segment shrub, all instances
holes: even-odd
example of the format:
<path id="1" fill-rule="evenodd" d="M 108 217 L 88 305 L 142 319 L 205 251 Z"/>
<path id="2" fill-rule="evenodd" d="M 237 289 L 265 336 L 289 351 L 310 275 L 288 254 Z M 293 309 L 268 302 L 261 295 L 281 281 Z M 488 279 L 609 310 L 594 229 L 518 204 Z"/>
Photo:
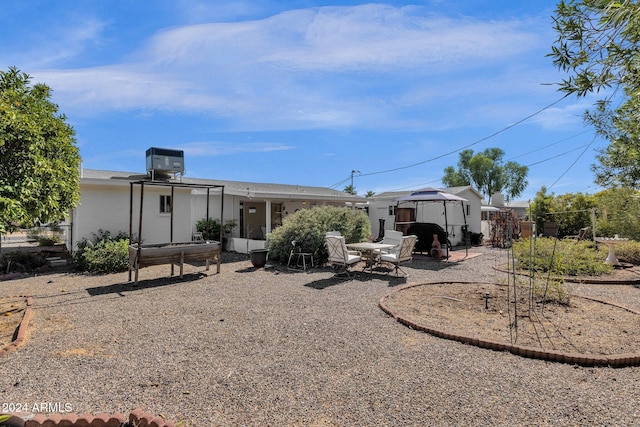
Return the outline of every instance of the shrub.
<path id="1" fill-rule="evenodd" d="M 217 241 L 220 239 L 220 235 L 221 227 L 220 223 L 217 219 L 213 219 L 202 219 L 196 222 L 196 230 L 202 233 L 204 240 L 213 240 Z"/>
<path id="2" fill-rule="evenodd" d="M 520 268 L 540 272 L 549 272 L 561 275 L 577 275 L 582 274 L 596 276 L 611 272 L 612 266 L 605 263 L 606 251 L 595 249 L 592 242 L 578 242 L 571 240 L 559 240 L 551 238 L 537 237 L 532 242 L 530 238 L 517 240 L 513 246 L 514 256 Z"/>
<path id="3" fill-rule="evenodd" d="M 98 230 L 98 233 L 93 233 L 93 240 L 83 239 L 77 245 L 77 249 L 74 255 L 74 261 L 78 270 L 103 274 L 119 272 L 127 270 L 129 265 L 128 252 L 129 239 L 125 233 L 120 232 L 115 236 L 111 236 L 109 231 Z"/>
<path id="4" fill-rule="evenodd" d="M 328 257 L 325 245 L 325 233 L 329 231 L 338 231 L 344 236 L 347 243 L 358 242 L 368 240 L 371 235 L 370 223 L 368 217 L 363 211 L 350 209 L 345 207 L 322 206 L 309 209 L 303 209 L 288 217 L 284 220 L 283 225 L 275 229 L 269 236 L 269 259 L 285 263 L 287 261 L 292 247 L 291 241 L 296 241 L 302 252 L 312 253 L 319 264 L 325 262 Z"/>
<path id="5" fill-rule="evenodd" d="M 0 259 L 0 273 L 23 272 L 27 272 L 32 271 L 46 264 L 46 259 L 38 254 L 29 252 L 14 251 L 16 252 L 10 252 L 2 255 Z"/>

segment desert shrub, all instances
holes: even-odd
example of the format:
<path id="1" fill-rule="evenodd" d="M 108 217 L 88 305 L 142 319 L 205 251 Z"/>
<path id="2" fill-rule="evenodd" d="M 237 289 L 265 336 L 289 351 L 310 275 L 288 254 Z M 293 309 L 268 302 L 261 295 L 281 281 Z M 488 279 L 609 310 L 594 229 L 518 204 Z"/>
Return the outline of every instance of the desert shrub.
<path id="1" fill-rule="evenodd" d="M 104 274 L 124 271 L 128 269 L 128 249 L 129 239 L 126 234 L 121 232 L 114 236 L 108 231 L 99 230 L 97 233 L 93 233 L 93 239 L 82 239 L 77 245 L 77 249 L 74 255 L 74 261 L 77 269 L 88 272 Z"/>
<path id="2" fill-rule="evenodd" d="M 633 240 L 617 244 L 616 249 L 616 254 L 617 258 L 621 261 L 627 262 L 636 265 L 640 265 L 640 242 Z"/>
<path id="3" fill-rule="evenodd" d="M 217 241 L 220 239 L 221 223 L 216 219 L 210 219 L 201 219 L 196 222 L 196 230 L 202 233 L 204 240 L 213 240 Z"/>
<path id="4" fill-rule="evenodd" d="M 46 259 L 39 254 L 28 252 L 16 251 L 3 254 L 0 260 L 0 273 L 25 272 L 29 272 L 46 265 Z"/>
<path id="5" fill-rule="evenodd" d="M 597 276 L 611 272 L 612 266 L 605 263 L 606 251 L 597 250 L 592 242 L 587 241 L 561 240 L 551 238 L 537 237 L 532 242 L 530 238 L 517 240 L 513 246 L 514 256 L 520 268 L 540 272 L 549 272 L 561 275 L 586 275 Z"/>
<path id="6" fill-rule="evenodd" d="M 312 253 L 315 259 L 320 263 L 325 262 L 328 257 L 325 245 L 325 233 L 329 231 L 338 231 L 344 236 L 347 243 L 365 241 L 369 239 L 371 235 L 370 223 L 368 217 L 363 211 L 350 209 L 345 207 L 322 206 L 309 209 L 303 209 L 288 217 L 284 220 L 283 225 L 275 229 L 269 236 L 269 258 L 274 261 L 287 262 L 292 246 L 291 241 L 296 241 L 302 252 Z"/>

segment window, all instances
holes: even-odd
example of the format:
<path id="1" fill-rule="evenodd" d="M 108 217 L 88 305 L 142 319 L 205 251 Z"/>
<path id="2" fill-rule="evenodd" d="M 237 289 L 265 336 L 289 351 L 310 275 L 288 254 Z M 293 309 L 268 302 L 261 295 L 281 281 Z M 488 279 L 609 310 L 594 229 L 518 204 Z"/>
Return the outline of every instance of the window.
<path id="1" fill-rule="evenodd" d="M 160 195 L 160 203 L 159 212 L 162 213 L 170 213 L 171 211 L 171 196 L 169 195 Z"/>
<path id="2" fill-rule="evenodd" d="M 470 206 L 468 203 L 466 206 L 466 215 L 469 216 L 470 214 Z"/>
<path id="3" fill-rule="evenodd" d="M 388 215 L 391 216 L 395 216 L 396 214 L 396 206 L 389 206 L 388 209 Z"/>

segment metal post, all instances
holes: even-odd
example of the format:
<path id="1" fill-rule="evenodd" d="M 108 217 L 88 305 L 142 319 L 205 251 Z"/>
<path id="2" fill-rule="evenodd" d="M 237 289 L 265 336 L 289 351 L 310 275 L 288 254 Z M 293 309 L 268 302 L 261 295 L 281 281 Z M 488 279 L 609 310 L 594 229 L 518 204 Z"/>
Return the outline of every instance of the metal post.
<path id="1" fill-rule="evenodd" d="M 175 188 L 172 184 L 171 189 L 170 204 L 169 209 L 170 207 L 170 243 L 173 243 L 174 220 L 174 207 L 175 203 L 174 194 L 174 188 Z"/>
<path id="2" fill-rule="evenodd" d="M 133 227 L 132 223 L 133 215 L 133 182 L 130 182 L 130 188 L 129 209 L 129 245 L 133 244 L 132 243 L 132 239 Z M 129 261 L 129 269 L 128 280 L 131 281 L 131 264 Z"/>

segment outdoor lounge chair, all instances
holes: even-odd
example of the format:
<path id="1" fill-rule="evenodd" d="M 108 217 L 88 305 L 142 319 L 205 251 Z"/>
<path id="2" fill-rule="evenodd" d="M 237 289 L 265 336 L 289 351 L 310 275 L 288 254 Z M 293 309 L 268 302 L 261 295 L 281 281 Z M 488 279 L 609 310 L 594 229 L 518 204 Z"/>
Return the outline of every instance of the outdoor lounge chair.
<path id="1" fill-rule="evenodd" d="M 407 277 L 407 273 L 399 266 L 402 263 L 408 262 L 412 260 L 412 254 L 417 241 L 417 236 L 412 235 L 402 237 L 402 244 L 396 249 L 388 253 L 382 253 L 379 258 L 380 262 L 383 262 L 391 264 L 395 266 L 395 276 L 398 276 L 398 271 L 402 271 Z"/>
<path id="2" fill-rule="evenodd" d="M 333 236 L 329 235 L 325 237 L 326 246 L 328 251 L 328 263 L 335 267 L 339 267 L 340 269 L 336 274 L 346 273 L 347 277 L 351 277 L 349 271 L 349 267 L 361 261 L 362 259 L 361 255 L 357 255 L 352 251 L 348 251 L 346 245 L 344 236 Z"/>

